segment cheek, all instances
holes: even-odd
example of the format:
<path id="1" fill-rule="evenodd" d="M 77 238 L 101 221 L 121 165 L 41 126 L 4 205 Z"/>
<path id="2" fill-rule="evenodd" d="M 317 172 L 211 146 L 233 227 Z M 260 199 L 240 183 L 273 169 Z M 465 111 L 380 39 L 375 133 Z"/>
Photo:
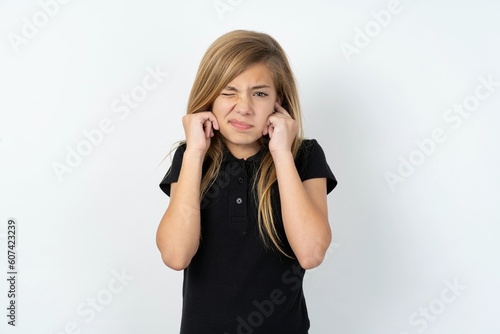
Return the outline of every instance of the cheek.
<path id="1" fill-rule="evenodd" d="M 227 110 L 227 106 L 225 106 L 223 102 L 215 100 L 212 105 L 211 111 L 218 119 L 224 116 L 225 113 L 228 113 L 224 110 Z"/>
<path id="2" fill-rule="evenodd" d="M 261 126 L 263 130 L 267 125 L 267 122 L 269 117 L 274 111 L 273 107 L 272 109 L 266 108 L 268 110 L 263 111 L 259 116 L 259 120 L 258 122 Z"/>
<path id="3" fill-rule="evenodd" d="M 220 103 L 217 99 L 215 100 L 214 100 L 213 104 L 212 102 L 211 111 L 213 112 L 220 109 Z"/>

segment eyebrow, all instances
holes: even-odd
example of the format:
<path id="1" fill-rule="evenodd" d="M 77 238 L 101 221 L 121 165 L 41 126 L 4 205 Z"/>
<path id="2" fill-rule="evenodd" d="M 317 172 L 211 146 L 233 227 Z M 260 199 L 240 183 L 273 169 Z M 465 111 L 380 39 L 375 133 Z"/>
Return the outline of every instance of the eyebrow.
<path id="1" fill-rule="evenodd" d="M 254 86 L 251 87 L 252 90 L 266 88 L 271 88 L 271 86 L 263 84 L 262 85 L 258 85 Z M 232 86 L 227 86 L 223 89 L 225 90 L 238 92 L 238 89 L 236 87 Z"/>

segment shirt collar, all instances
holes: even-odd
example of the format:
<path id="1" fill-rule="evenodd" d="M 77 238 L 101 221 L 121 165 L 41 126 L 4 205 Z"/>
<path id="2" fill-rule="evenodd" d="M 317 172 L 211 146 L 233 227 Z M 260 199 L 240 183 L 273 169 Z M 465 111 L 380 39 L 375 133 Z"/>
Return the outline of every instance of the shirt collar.
<path id="1" fill-rule="evenodd" d="M 251 156 L 246 159 L 239 159 L 233 156 L 233 155 L 226 146 L 225 148 L 224 146 L 224 154 L 223 161 L 235 161 L 248 162 L 248 163 L 252 162 L 256 162 L 256 163 L 260 162 L 260 161 L 267 150 L 267 146 L 263 145 L 259 150 L 258 152 Z"/>

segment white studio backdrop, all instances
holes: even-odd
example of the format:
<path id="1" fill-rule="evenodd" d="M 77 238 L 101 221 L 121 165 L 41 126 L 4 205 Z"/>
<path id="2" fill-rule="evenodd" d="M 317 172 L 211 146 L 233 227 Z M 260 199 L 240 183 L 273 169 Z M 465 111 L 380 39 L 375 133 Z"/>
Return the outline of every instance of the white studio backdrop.
<path id="1" fill-rule="evenodd" d="M 416 333 L 493 334 L 500 333 L 499 202 L 499 132 L 495 130 L 500 121 L 500 2 L 492 0 L 452 1 L 383 0 L 379 1 L 285 1 L 239 0 L 156 1 L 2 0 L 0 4 L 0 333 L 93 333 L 177 333 L 180 324 L 182 274 L 164 267 L 155 244 L 156 228 L 169 202 L 158 186 L 171 160 L 162 161 L 176 140 L 183 139 L 181 120 L 199 61 L 208 46 L 221 34 L 238 28 L 268 32 L 280 42 L 289 56 L 299 84 L 307 137 L 318 139 L 340 184 L 328 197 L 333 243 L 322 266 L 306 274 L 305 287 L 313 334 L 412 334 Z M 10 298 L 9 249 L 9 220 L 16 223 L 15 276 L 15 298 Z M 12 299 L 15 303 L 15 327 L 8 324 Z"/>

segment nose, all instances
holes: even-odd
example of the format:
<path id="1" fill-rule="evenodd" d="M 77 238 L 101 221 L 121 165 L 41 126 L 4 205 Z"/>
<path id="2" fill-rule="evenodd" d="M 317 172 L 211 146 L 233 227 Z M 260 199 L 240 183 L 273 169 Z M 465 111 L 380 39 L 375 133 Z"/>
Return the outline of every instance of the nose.
<path id="1" fill-rule="evenodd" d="M 238 96 L 235 107 L 235 111 L 240 114 L 242 115 L 246 115 L 250 114 L 252 109 L 251 107 L 251 103 L 247 97 L 245 96 L 238 95 Z"/>

